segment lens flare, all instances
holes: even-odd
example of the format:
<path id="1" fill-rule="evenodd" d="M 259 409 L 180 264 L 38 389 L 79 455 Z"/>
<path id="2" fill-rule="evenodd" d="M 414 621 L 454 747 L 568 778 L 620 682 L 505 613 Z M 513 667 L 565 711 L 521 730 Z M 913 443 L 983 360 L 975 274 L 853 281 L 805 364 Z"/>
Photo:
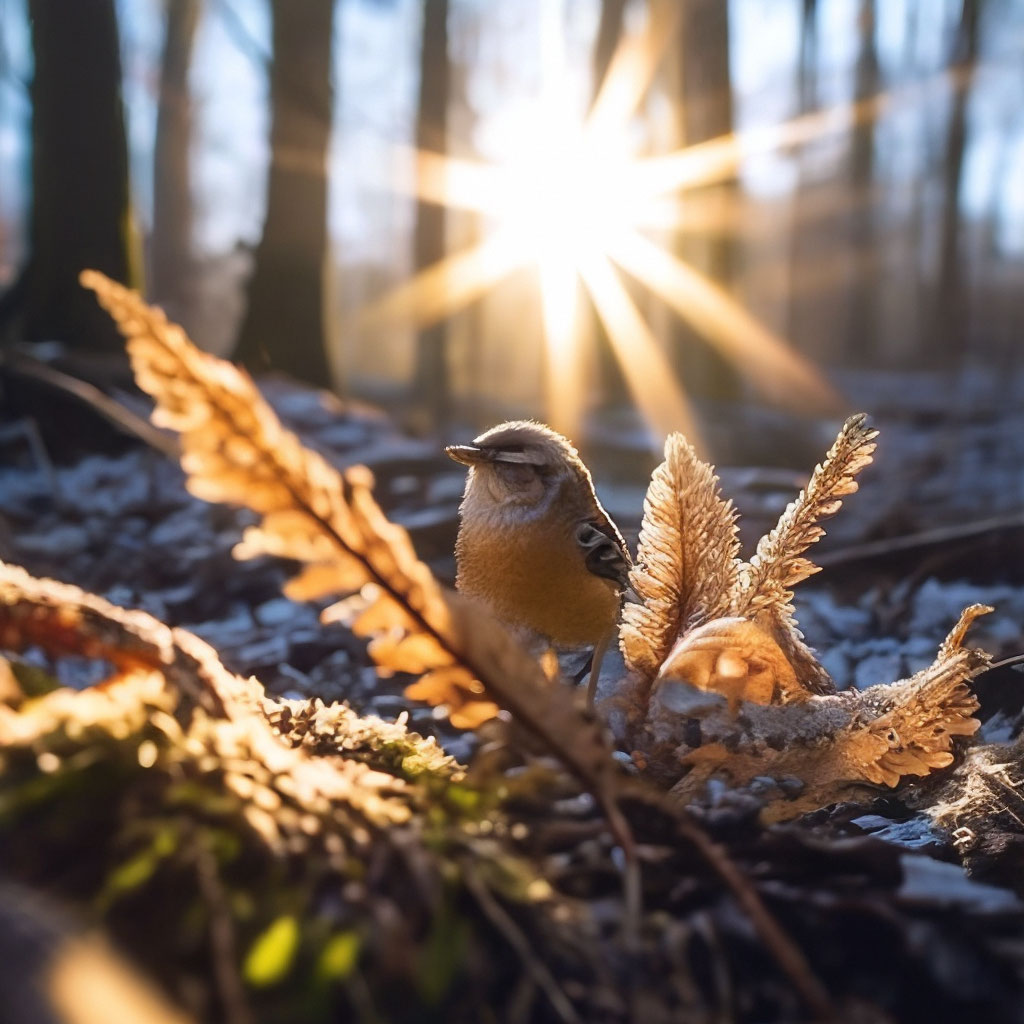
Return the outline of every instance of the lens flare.
<path id="1" fill-rule="evenodd" d="M 543 91 L 518 140 L 515 159 L 498 164 L 396 148 L 391 166 L 403 169 L 389 187 L 424 201 L 480 214 L 486 234 L 483 240 L 423 270 L 361 311 L 356 326 L 394 322 L 420 327 L 453 316 L 520 269 L 533 268 L 545 341 L 545 414 L 549 421 L 571 437 L 577 433 L 586 405 L 584 357 L 589 338 L 583 295 L 595 309 L 634 399 L 658 442 L 671 430 L 683 430 L 693 442 L 698 431 L 686 395 L 663 349 L 622 280 L 625 273 L 691 326 L 771 400 L 818 411 L 836 411 L 841 400 L 818 371 L 716 283 L 641 232 L 719 233 L 740 228 L 733 211 L 691 190 L 733 178 L 746 158 L 847 130 L 852 122 L 876 116 L 896 100 L 889 94 L 804 116 L 783 124 L 730 135 L 662 155 L 641 155 L 637 113 L 674 31 L 678 4 L 655 0 L 642 33 L 622 38 L 587 118 L 573 112 L 559 17 L 546 18 L 542 27 Z"/>

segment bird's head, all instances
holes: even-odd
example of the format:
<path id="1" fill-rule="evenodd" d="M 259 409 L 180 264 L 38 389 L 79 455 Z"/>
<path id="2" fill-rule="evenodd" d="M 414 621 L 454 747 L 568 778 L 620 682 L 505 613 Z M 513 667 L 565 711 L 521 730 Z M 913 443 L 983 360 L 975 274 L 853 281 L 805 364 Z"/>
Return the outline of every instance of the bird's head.
<path id="1" fill-rule="evenodd" d="M 500 508 L 544 508 L 567 485 L 575 482 L 590 491 L 592 487 L 589 474 L 571 443 L 561 435 L 544 425 L 528 421 L 511 421 L 494 427 L 477 437 L 472 443 L 447 446 L 446 452 L 452 459 L 470 467 L 465 500 L 467 504 Z"/>

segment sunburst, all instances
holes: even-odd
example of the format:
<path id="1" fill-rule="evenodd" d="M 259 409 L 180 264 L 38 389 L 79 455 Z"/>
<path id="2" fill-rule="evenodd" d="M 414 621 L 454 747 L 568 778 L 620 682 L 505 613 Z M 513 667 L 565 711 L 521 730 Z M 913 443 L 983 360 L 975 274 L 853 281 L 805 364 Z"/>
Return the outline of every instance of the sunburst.
<path id="1" fill-rule="evenodd" d="M 685 203 L 685 193 L 733 178 L 745 157 L 804 142 L 861 117 L 877 116 L 877 104 L 851 105 L 746 134 L 734 134 L 658 156 L 639 157 L 634 121 L 661 60 L 678 4 L 652 3 L 646 29 L 621 41 L 588 116 L 581 118 L 570 109 L 561 47 L 546 47 L 545 86 L 532 119 L 532 138 L 514 161 L 502 164 L 463 160 L 417 150 L 412 155 L 416 172 L 406 189 L 419 200 L 482 214 L 489 228 L 482 240 L 426 268 L 361 311 L 360 324 L 403 321 L 419 328 L 445 319 L 479 299 L 514 272 L 530 266 L 535 271 L 546 350 L 546 416 L 553 425 L 574 437 L 585 407 L 580 314 L 582 293 L 588 293 L 635 402 L 658 438 L 677 428 L 696 440 L 698 432 L 684 388 L 673 371 L 664 348 L 638 307 L 623 276 L 633 279 L 667 305 L 773 400 L 833 407 L 838 398 L 817 369 L 709 278 L 646 234 L 701 226 Z M 709 231 L 721 226 L 702 218 Z"/>

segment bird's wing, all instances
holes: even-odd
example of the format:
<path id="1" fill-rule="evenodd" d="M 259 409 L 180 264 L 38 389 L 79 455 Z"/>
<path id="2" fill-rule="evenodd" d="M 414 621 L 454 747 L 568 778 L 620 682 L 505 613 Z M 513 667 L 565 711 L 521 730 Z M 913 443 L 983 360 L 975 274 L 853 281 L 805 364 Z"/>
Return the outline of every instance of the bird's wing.
<path id="1" fill-rule="evenodd" d="M 584 552 L 586 568 L 593 574 L 613 581 L 624 590 L 629 585 L 628 575 L 631 564 L 631 559 L 617 530 L 608 521 L 588 520 L 578 526 L 575 535 L 576 541 Z"/>

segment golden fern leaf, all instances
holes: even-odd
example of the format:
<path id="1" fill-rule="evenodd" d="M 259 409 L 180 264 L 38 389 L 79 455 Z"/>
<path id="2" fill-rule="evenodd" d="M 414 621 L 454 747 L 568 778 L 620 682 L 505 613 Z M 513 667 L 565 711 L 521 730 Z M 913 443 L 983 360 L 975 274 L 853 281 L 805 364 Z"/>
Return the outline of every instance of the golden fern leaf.
<path id="1" fill-rule="evenodd" d="M 766 607 L 785 605 L 789 599 L 788 590 L 820 569 L 802 554 L 826 532 L 819 521 L 835 514 L 842 505 L 842 499 L 857 490 L 856 474 L 872 461 L 877 431 L 867 426 L 865 414 L 856 414 L 847 420 L 823 462 L 816 467 L 807 486 L 787 508 L 774 529 L 759 541 L 755 556 L 741 568 L 738 588 L 732 603 L 732 611 L 737 614 L 756 614 Z"/>
<path id="2" fill-rule="evenodd" d="M 869 688 L 858 695 L 865 709 L 858 718 L 858 728 L 848 730 L 839 749 L 849 764 L 870 782 L 895 787 L 907 776 L 925 776 L 954 762 L 954 738 L 974 735 L 982 723 L 974 716 L 981 705 L 968 682 L 987 667 L 992 659 L 984 650 L 963 648 L 964 636 L 975 619 L 994 610 L 989 606 L 977 604 L 964 609 L 957 624 L 940 647 L 934 663 L 910 679 Z M 877 717 L 868 719 L 869 708 Z"/>
<path id="3" fill-rule="evenodd" d="M 730 614 L 742 616 L 757 622 L 772 633 L 793 665 L 801 682 L 814 692 L 829 692 L 833 688 L 830 678 L 806 645 L 796 623 L 792 606 L 792 587 L 820 570 L 803 553 L 825 534 L 819 521 L 836 514 L 844 498 L 858 490 L 856 474 L 872 461 L 877 431 L 867 426 L 866 414 L 856 414 L 846 421 L 823 462 L 816 467 L 807 486 L 784 512 L 775 528 L 760 540 L 753 558 L 740 566 L 730 605 Z"/>
<path id="4" fill-rule="evenodd" d="M 241 557 L 269 554 L 300 560 L 308 567 L 285 588 L 290 597 L 304 599 L 357 590 L 359 595 L 329 609 L 327 615 L 347 617 L 358 634 L 371 637 L 370 652 L 382 669 L 423 675 L 410 694 L 435 704 L 446 704 L 455 725 L 476 725 L 504 707 L 529 728 L 608 806 L 620 775 L 600 727 L 579 709 L 570 688 L 550 685 L 541 668 L 484 609 L 444 592 L 415 553 L 405 530 L 387 520 L 371 494 L 372 476 L 363 466 L 340 473 L 283 427 L 244 370 L 195 348 L 183 331 L 134 293 L 93 270 L 80 275 L 126 336 L 136 380 L 156 401 L 153 422 L 179 431 L 182 441 L 182 463 L 191 493 L 208 500 L 246 506 L 261 514 L 260 524 L 247 529 L 235 553 Z"/>
<path id="5" fill-rule="evenodd" d="M 722 500 L 715 471 L 700 459 L 681 434 L 672 434 L 665 442 L 665 460 L 654 472 L 645 500 L 636 564 L 630 572 L 630 582 L 641 603 L 625 605 L 619 641 L 628 668 L 650 681 L 655 677 L 682 631 L 723 614 L 736 581 L 738 544 L 735 513 L 730 502 Z"/>

